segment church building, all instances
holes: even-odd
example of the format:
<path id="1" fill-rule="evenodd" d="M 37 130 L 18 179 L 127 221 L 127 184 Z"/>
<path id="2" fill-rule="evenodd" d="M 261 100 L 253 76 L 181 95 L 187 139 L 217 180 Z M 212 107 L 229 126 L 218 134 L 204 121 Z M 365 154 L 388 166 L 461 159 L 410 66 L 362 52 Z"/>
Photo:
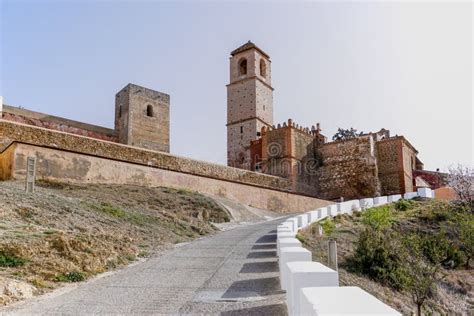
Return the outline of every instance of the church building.
<path id="1" fill-rule="evenodd" d="M 323 135 L 319 122 L 310 127 L 303 127 L 289 119 L 281 124 L 274 124 L 273 115 L 273 89 L 271 81 L 271 63 L 269 55 L 250 41 L 231 52 L 230 63 L 230 82 L 227 86 L 227 154 L 229 166 L 260 172 L 290 179 L 293 184 L 294 190 L 327 199 L 336 200 L 342 198 L 348 199 L 369 197 L 381 195 L 402 194 L 416 190 L 419 186 L 432 186 L 423 179 L 424 175 L 423 164 L 417 157 L 418 151 L 404 136 L 391 136 L 389 130 L 383 129 L 377 132 L 360 135 L 344 140 L 330 141 Z"/>

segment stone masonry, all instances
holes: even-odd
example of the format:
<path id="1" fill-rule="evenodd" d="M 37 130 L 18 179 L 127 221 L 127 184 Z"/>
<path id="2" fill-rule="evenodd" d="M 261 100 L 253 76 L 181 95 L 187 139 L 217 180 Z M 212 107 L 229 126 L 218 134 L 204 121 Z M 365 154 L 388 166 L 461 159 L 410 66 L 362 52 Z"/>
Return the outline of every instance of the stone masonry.
<path id="1" fill-rule="evenodd" d="M 143 148 L 165 152 L 170 152 L 170 135 L 169 131 L 170 125 L 170 96 L 166 94 L 146 88 L 132 84 L 129 84 L 116 94 L 115 115 L 115 129 L 118 134 L 118 138 L 121 143 Z"/>
<path id="2" fill-rule="evenodd" d="M 268 55 L 249 41 L 245 44 L 232 52 L 230 60 L 230 82 L 227 86 L 227 149 L 228 165 L 246 169 L 250 169 L 250 142 L 258 138 L 260 131 L 263 126 L 271 126 L 273 123 L 273 89 L 271 86 L 271 63 Z"/>
<path id="3" fill-rule="evenodd" d="M 273 102 L 270 75 L 270 57 L 253 43 L 249 42 L 232 51 L 230 61 L 230 82 L 228 86 L 228 165 L 264 173 L 288 179 L 294 189 L 298 188 L 322 198 L 335 200 L 342 198 L 349 199 L 391 194 L 400 194 L 415 191 L 417 187 L 414 172 L 419 178 L 423 177 L 431 181 L 418 180 L 419 183 L 434 183 L 438 186 L 440 181 L 431 180 L 433 176 L 420 172 L 424 166 L 417 157 L 418 151 L 402 136 L 390 137 L 389 131 L 382 128 L 379 132 L 366 134 L 342 141 L 328 142 L 326 137 L 321 134 L 319 123 L 311 128 L 303 128 L 290 119 L 281 125 L 273 126 Z M 263 61 L 263 68 L 258 66 Z"/>
<path id="4" fill-rule="evenodd" d="M 38 112 L 2 104 L 3 109 L 0 113 L 0 118 L 10 121 L 55 130 L 112 142 L 116 142 L 142 148 L 165 152 L 170 152 L 169 112 L 170 100 L 169 95 L 133 84 L 129 84 L 116 94 L 115 115 L 115 129 L 111 129 Z"/>

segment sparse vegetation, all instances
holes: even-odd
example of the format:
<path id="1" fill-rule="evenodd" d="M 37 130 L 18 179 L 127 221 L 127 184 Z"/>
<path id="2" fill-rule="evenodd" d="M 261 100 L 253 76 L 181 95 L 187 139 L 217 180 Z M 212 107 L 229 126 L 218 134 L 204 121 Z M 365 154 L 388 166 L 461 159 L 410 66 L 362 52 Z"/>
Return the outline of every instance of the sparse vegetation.
<path id="1" fill-rule="evenodd" d="M 336 227 L 334 220 L 333 220 L 329 217 L 319 223 L 321 226 L 323 230 L 323 234 L 324 234 L 327 236 L 331 236 L 331 235 L 334 231 Z"/>
<path id="2" fill-rule="evenodd" d="M 336 216 L 332 221 L 335 225 L 330 237 L 338 242 L 339 272 L 341 284 L 360 286 L 405 314 L 416 312 L 421 313 L 449 314 L 453 313 L 466 314 L 469 308 L 469 301 L 473 301 L 474 297 L 472 285 L 474 281 L 471 264 L 474 233 L 473 215 L 464 204 L 443 202 L 422 200 L 402 200 L 385 206 L 370 208 L 360 214 Z M 323 262 L 327 262 L 327 235 L 320 237 L 314 232 L 314 225 L 300 234 L 306 246 L 312 251 L 314 259 Z"/>
<path id="3" fill-rule="evenodd" d="M 394 203 L 395 209 L 399 211 L 406 211 L 412 208 L 413 206 L 411 200 L 400 199 Z"/>
<path id="4" fill-rule="evenodd" d="M 218 231 L 213 223 L 222 223 L 231 220 L 228 212 L 211 199 L 195 192 L 165 188 L 151 188 L 121 185 L 74 185 L 44 181 L 39 181 L 33 200 L 30 195 L 25 195 L 23 184 L 16 182 L 0 182 L 0 211 L 2 215 L 0 221 L 2 237 L 0 241 L 0 268 L 0 282 L 12 279 L 35 286 L 38 294 L 59 286 L 64 282 L 78 282 L 96 274 L 125 265 L 140 258 L 150 256 L 159 251 L 176 243 L 188 241 Z M 0 304 L 6 304 L 16 300 L 11 294 L 0 293 Z"/>
<path id="5" fill-rule="evenodd" d="M 86 278 L 84 273 L 76 271 L 72 271 L 74 272 L 69 272 L 65 274 L 60 274 L 56 276 L 55 280 L 59 282 L 80 282 L 85 280 Z"/>
<path id="6" fill-rule="evenodd" d="M 0 251 L 0 267 L 15 267 L 23 265 L 28 261 L 26 259 L 19 257 L 9 252 L 4 251 Z"/>
<path id="7" fill-rule="evenodd" d="M 362 223 L 375 231 L 382 231 L 390 227 L 393 221 L 391 209 L 388 205 L 370 208 L 365 211 L 362 216 Z"/>
<path id="8" fill-rule="evenodd" d="M 98 205 L 96 205 L 92 204 L 91 207 L 96 210 L 102 212 L 111 216 L 121 218 L 125 217 L 125 211 L 118 207 L 112 205 L 108 203 L 105 202 Z"/>

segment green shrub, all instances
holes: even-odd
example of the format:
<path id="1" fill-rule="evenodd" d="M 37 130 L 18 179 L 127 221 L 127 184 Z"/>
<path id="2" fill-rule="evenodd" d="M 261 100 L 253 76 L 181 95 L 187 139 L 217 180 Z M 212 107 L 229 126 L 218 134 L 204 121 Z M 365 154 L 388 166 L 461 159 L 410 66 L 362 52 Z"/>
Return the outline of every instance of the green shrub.
<path id="1" fill-rule="evenodd" d="M 323 233 L 328 236 L 329 236 L 335 231 L 336 227 L 335 222 L 330 218 L 329 217 L 324 220 L 320 222 L 320 226 L 321 225 L 323 229 Z"/>
<path id="2" fill-rule="evenodd" d="M 84 273 L 75 271 L 71 272 L 69 272 L 65 274 L 61 274 L 56 276 L 55 280 L 59 282 L 79 282 L 85 280 L 85 276 Z"/>
<path id="3" fill-rule="evenodd" d="M 450 246 L 447 253 L 447 258 L 443 264 L 444 267 L 454 269 L 460 267 L 463 263 L 467 262 L 467 259 L 465 253 L 458 248 L 454 246 Z"/>
<path id="4" fill-rule="evenodd" d="M 427 260 L 433 264 L 438 264 L 444 262 L 448 259 L 450 249 L 452 247 L 444 233 L 439 233 L 435 235 L 423 235 L 419 236 L 418 242 L 421 248 L 422 253 Z"/>
<path id="5" fill-rule="evenodd" d="M 412 208 L 413 208 L 413 203 L 409 200 L 401 199 L 395 202 L 394 201 L 395 209 L 401 211 L 406 211 Z"/>
<path id="6" fill-rule="evenodd" d="M 350 270 L 366 275 L 372 279 L 383 284 L 388 285 L 398 290 L 404 289 L 408 281 L 407 276 L 397 255 L 398 244 L 396 243 L 397 237 L 392 234 L 388 234 L 374 229 L 368 226 L 360 235 L 356 243 L 356 249 L 353 257 L 348 260 L 348 266 Z"/>
<path id="7" fill-rule="evenodd" d="M 362 216 L 362 223 L 367 226 L 371 227 L 373 229 L 378 231 L 390 227 L 393 220 L 390 208 L 386 205 L 382 206 L 370 208 L 365 211 Z"/>
<path id="8" fill-rule="evenodd" d="M 297 233 L 295 237 L 298 240 L 303 244 L 306 244 L 307 241 L 306 240 L 302 234 L 298 233 Z"/>
<path id="9" fill-rule="evenodd" d="M 25 259 L 17 256 L 9 252 L 4 251 L 0 251 L 0 266 L 3 267 L 15 267 L 20 266 L 26 263 L 28 261 Z"/>
<path id="10" fill-rule="evenodd" d="M 107 214 L 114 217 L 122 218 L 126 216 L 126 212 L 122 209 L 118 207 L 112 205 L 108 203 L 104 202 L 99 205 L 93 205 L 92 207 L 97 210 L 99 211 Z"/>

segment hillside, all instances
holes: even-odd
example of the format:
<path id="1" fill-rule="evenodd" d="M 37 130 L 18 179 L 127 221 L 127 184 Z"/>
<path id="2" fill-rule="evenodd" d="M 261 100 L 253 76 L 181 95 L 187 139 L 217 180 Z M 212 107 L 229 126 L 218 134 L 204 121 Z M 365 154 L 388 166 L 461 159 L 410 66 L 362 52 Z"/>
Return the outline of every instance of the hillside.
<path id="1" fill-rule="evenodd" d="M 393 203 L 383 207 L 373 208 L 362 212 L 356 212 L 352 215 L 340 215 L 331 220 L 321 222 L 324 232 L 322 236 L 318 236 L 317 222 L 296 235 L 311 252 L 315 261 L 327 263 L 328 239 L 335 239 L 337 243 L 340 284 L 359 286 L 406 315 L 410 315 L 416 312 L 416 306 L 412 298 L 410 274 L 406 272 L 411 265 L 409 258 L 414 254 L 403 251 L 402 245 L 408 245 L 408 249 L 414 249 L 414 236 L 424 242 L 423 252 L 434 257 L 436 252 L 441 255 L 437 280 L 434 284 L 434 296 L 423 303 L 423 314 L 444 315 L 472 315 L 474 303 L 474 274 L 471 265 L 466 264 L 469 251 L 464 248 L 466 240 L 460 240 L 459 233 L 461 220 L 469 225 L 471 248 L 472 253 L 473 214 L 471 210 L 445 202 L 422 200 Z M 371 230 L 368 226 L 371 222 L 384 227 L 377 232 L 370 234 L 368 239 L 363 239 Z M 424 268 L 434 266 L 431 263 L 423 266 Z M 426 272 L 421 268 L 420 275 Z"/>
<path id="2" fill-rule="evenodd" d="M 0 182 L 0 305 L 46 292 L 66 283 L 84 280 L 96 274 L 123 266 L 140 258 L 150 256 L 177 243 L 184 242 L 219 231 L 214 224 L 229 222 L 231 218 L 227 210 L 210 198 L 197 193 L 160 187 L 153 188 L 119 185 L 73 185 L 39 182 L 35 194 L 26 194 L 22 182 Z"/>

